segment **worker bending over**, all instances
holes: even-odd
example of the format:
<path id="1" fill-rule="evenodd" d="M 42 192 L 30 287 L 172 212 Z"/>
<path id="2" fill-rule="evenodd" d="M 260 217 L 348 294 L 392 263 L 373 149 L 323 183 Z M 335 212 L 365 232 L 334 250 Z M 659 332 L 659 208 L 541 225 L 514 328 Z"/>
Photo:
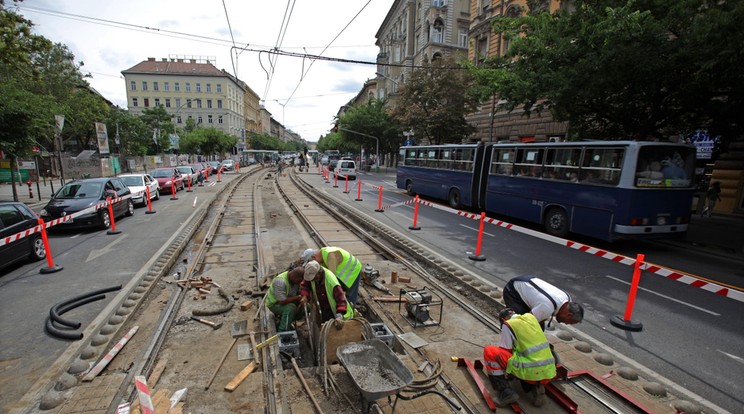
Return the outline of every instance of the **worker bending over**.
<path id="1" fill-rule="evenodd" d="M 570 295 L 557 287 L 539 278 L 529 275 L 525 275 L 509 279 L 503 291 L 503 298 L 506 306 L 518 314 L 532 313 L 537 319 L 543 332 L 547 321 L 548 325 L 554 316 L 559 323 L 570 324 L 575 324 L 582 321 L 584 312 L 583 308 L 579 303 L 571 301 Z"/>
<path id="2" fill-rule="evenodd" d="M 358 295 L 360 279 L 360 275 L 363 267 L 361 262 L 349 252 L 339 247 L 324 247 L 320 249 L 306 249 L 301 256 L 303 264 L 307 263 L 311 260 L 315 260 L 322 266 L 332 271 L 336 276 L 346 294 L 347 299 L 351 304 L 355 306 Z"/>
<path id="3" fill-rule="evenodd" d="M 517 401 L 518 395 L 508 384 L 507 375 L 513 376 L 521 380 L 524 391 L 531 395 L 533 405 L 540 408 L 545 402 L 545 393 L 544 384 L 556 376 L 556 368 L 555 361 L 549 347 L 549 343 L 536 318 L 530 313 L 519 315 L 509 308 L 505 308 L 498 314 L 502 324 L 502 330 L 498 346 L 485 346 L 484 351 L 484 357 L 485 365 L 490 382 L 498 394 L 499 404 L 506 405 Z"/>
<path id="4" fill-rule="evenodd" d="M 279 324 L 277 328 L 278 333 L 290 330 L 297 316 L 303 309 L 304 304 L 308 302 L 300 293 L 300 285 L 303 280 L 304 272 L 304 268 L 296 266 L 293 270 L 282 272 L 273 279 L 265 300 L 265 305 L 271 312 L 280 317 Z"/>
<path id="5" fill-rule="evenodd" d="M 315 260 L 311 260 L 304 266 L 304 280 L 301 284 L 300 294 L 309 301 L 313 300 L 318 304 L 321 317 L 321 323 L 333 319 L 340 321 L 348 320 L 354 318 L 354 313 L 352 305 L 347 302 L 344 292 L 334 274 L 330 270 L 323 267 Z"/>

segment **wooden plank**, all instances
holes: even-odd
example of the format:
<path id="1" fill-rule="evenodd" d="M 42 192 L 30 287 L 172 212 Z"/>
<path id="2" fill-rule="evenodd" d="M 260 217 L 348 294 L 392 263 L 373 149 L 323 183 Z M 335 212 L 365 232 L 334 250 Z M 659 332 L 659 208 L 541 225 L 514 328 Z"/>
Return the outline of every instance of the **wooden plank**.
<path id="1" fill-rule="evenodd" d="M 231 392 L 235 390 L 256 368 L 256 364 L 255 360 L 250 363 L 227 384 L 224 389 Z"/>
<path id="2" fill-rule="evenodd" d="M 403 302 L 406 300 L 398 296 L 376 296 L 378 297 L 373 297 L 373 300 L 379 302 L 391 302 L 395 303 L 399 302 Z"/>
<path id="3" fill-rule="evenodd" d="M 170 407 L 169 391 L 166 389 L 160 389 L 155 392 L 153 399 L 153 403 L 155 408 L 155 414 L 167 414 Z"/>
<path id="4" fill-rule="evenodd" d="M 247 300 L 240 305 L 240 310 L 242 311 L 249 310 L 253 305 L 253 300 Z"/>
<path id="5" fill-rule="evenodd" d="M 148 376 L 147 382 L 150 386 L 154 387 L 163 373 L 168 361 L 167 357 L 159 361 L 156 365 L 149 377 Z"/>

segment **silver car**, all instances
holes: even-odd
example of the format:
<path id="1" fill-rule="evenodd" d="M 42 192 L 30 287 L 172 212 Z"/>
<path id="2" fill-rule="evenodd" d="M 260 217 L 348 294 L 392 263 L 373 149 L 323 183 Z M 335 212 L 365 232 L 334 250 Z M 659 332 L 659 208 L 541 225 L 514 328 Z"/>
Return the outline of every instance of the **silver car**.
<path id="1" fill-rule="evenodd" d="M 147 204 L 146 196 L 147 192 L 147 188 L 149 188 L 150 198 L 152 200 L 159 200 L 160 197 L 158 181 L 148 174 L 138 173 L 134 173 L 132 174 L 122 174 L 118 176 L 121 180 L 131 191 L 134 204 L 143 205 Z"/>
<path id="2" fill-rule="evenodd" d="M 186 185 L 194 186 L 198 184 L 199 173 L 190 165 L 177 166 L 176 169 L 180 172 L 183 177 L 185 186 Z"/>

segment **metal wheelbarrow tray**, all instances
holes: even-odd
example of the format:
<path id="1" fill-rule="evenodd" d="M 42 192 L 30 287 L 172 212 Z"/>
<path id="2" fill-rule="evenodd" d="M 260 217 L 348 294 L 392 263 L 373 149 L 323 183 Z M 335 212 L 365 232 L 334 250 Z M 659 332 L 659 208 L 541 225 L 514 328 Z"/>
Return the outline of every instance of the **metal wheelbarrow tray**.
<path id="1" fill-rule="evenodd" d="M 347 371 L 355 385 L 359 390 L 364 401 L 371 403 L 381 398 L 397 394 L 404 388 L 413 382 L 413 374 L 383 341 L 379 339 L 371 339 L 360 342 L 348 344 L 338 347 L 336 352 L 338 360 Z"/>

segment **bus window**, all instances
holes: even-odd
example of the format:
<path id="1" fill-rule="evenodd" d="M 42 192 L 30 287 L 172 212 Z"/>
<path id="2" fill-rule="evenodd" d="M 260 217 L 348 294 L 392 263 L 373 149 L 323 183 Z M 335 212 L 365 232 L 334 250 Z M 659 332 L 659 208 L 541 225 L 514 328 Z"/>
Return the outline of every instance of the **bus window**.
<path id="1" fill-rule="evenodd" d="M 453 155 L 453 169 L 457 170 L 466 171 L 472 171 L 472 168 L 474 152 L 472 148 L 459 148 L 454 150 Z"/>
<path id="2" fill-rule="evenodd" d="M 689 187 L 693 184 L 691 178 L 694 174 L 694 149 L 682 148 L 670 148 L 666 146 L 645 146 L 640 149 L 636 169 L 636 186 L 641 187 Z"/>
<path id="3" fill-rule="evenodd" d="M 429 149 L 428 149 L 426 157 L 425 166 L 433 168 L 440 168 L 439 163 L 440 165 L 439 156 L 439 150 L 437 149 L 431 148 Z"/>
<path id="4" fill-rule="evenodd" d="M 545 167 L 542 177 L 552 179 L 569 181 L 578 182 L 579 162 L 581 152 L 581 148 L 551 148 L 546 152 Z"/>
<path id="5" fill-rule="evenodd" d="M 512 148 L 494 148 L 493 162 L 491 168 L 491 173 L 494 174 L 511 175 L 513 171 L 513 164 L 515 157 L 515 150 Z"/>
<path id="6" fill-rule="evenodd" d="M 621 167 L 625 151 L 623 148 L 609 148 L 605 147 L 597 148 L 587 147 L 585 151 L 582 164 L 580 181 L 588 183 L 614 185 L 618 184 L 620 177 Z"/>
<path id="7" fill-rule="evenodd" d="M 544 148 L 519 148 L 516 155 L 514 175 L 534 177 L 540 177 L 542 172 L 542 167 Z"/>
<path id="8" fill-rule="evenodd" d="M 422 166 L 426 166 L 426 162 L 427 148 L 421 148 L 416 152 L 415 157 L 415 164 L 413 165 Z"/>
<path id="9" fill-rule="evenodd" d="M 449 170 L 453 169 L 452 153 L 452 149 L 442 149 L 440 155 L 440 168 L 445 169 L 449 169 Z"/>

